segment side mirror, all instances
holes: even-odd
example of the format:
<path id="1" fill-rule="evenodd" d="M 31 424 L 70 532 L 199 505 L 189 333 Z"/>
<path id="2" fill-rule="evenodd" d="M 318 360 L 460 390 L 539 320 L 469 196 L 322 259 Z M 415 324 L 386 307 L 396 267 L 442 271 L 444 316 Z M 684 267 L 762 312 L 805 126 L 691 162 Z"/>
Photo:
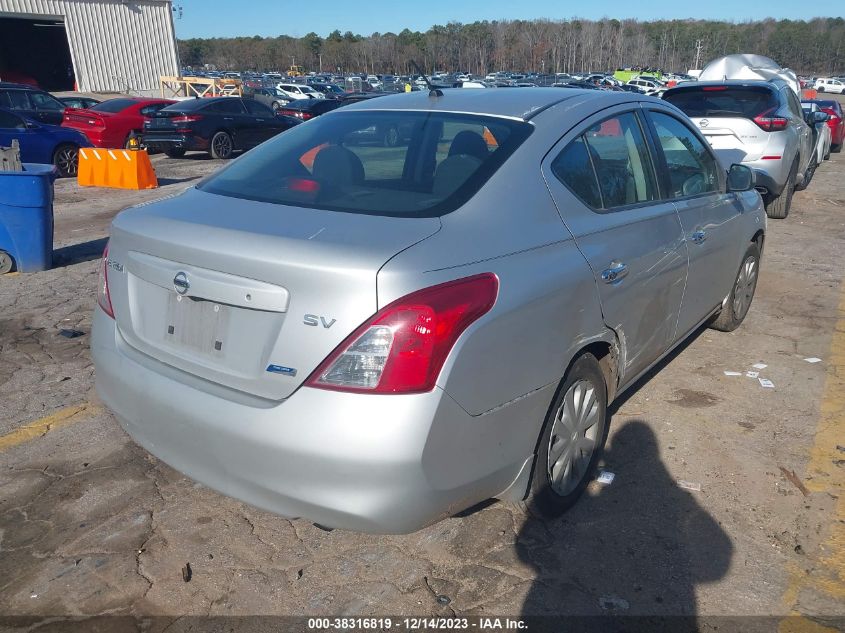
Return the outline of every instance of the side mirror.
<path id="1" fill-rule="evenodd" d="M 728 171 L 727 180 L 727 192 L 738 192 L 751 190 L 755 184 L 755 176 L 753 170 L 745 165 L 733 164 Z"/>
<path id="2" fill-rule="evenodd" d="M 37 123 L 31 121 L 27 121 L 26 124 L 26 128 L 29 129 L 39 129 L 41 126 Z"/>
<path id="3" fill-rule="evenodd" d="M 812 113 L 812 119 L 813 123 L 820 123 L 828 121 L 830 117 L 827 113 L 821 111 L 817 111 Z"/>

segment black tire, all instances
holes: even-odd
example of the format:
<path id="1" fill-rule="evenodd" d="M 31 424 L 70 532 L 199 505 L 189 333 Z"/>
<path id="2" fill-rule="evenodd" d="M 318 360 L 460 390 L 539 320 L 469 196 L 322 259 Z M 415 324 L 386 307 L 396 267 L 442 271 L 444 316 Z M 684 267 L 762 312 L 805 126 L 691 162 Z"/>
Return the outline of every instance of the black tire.
<path id="1" fill-rule="evenodd" d="M 170 148 L 164 151 L 169 158 L 175 159 L 184 157 L 186 150 L 183 148 Z"/>
<path id="2" fill-rule="evenodd" d="M 840 145 L 832 145 L 831 147 L 831 151 L 834 153 L 840 153 L 842 149 L 842 144 L 838 144 Z"/>
<path id="3" fill-rule="evenodd" d="M 383 138 L 383 145 L 386 147 L 396 147 L 399 143 L 401 141 L 398 129 L 396 126 L 390 126 L 385 132 Z"/>
<path id="4" fill-rule="evenodd" d="M 282 107 L 281 103 L 277 101 L 273 101 L 271 107 L 274 112 L 278 111 Z"/>
<path id="5" fill-rule="evenodd" d="M 603 374 L 596 357 L 586 352 L 574 361 L 561 383 L 545 420 L 542 434 L 539 441 L 528 495 L 523 505 L 531 513 L 547 518 L 558 517 L 575 504 L 592 478 L 606 441 L 608 429 L 607 406 L 607 390 Z M 595 407 L 594 422 L 588 427 L 565 425 L 567 407 L 577 406 L 578 389 L 588 384 L 592 391 L 594 405 L 590 405 L 591 400 L 587 399 L 587 408 L 591 410 Z M 579 454 L 568 468 L 559 466 L 568 451 L 572 451 L 572 444 L 575 434 L 583 440 L 592 439 L 593 443 L 592 453 L 588 455 L 581 449 L 575 449 Z M 554 483 L 552 473 L 557 467 L 561 480 Z M 556 452 L 560 455 L 550 468 L 550 455 Z M 582 391 L 581 404 L 587 398 L 586 391 Z M 569 393 L 573 393 L 573 399 L 567 404 Z M 588 419 L 594 419 L 592 412 Z M 580 465 L 575 466 L 580 457 Z"/>
<path id="6" fill-rule="evenodd" d="M 813 156 L 804 175 L 804 178 L 800 184 L 795 186 L 795 191 L 802 191 L 808 188 L 819 165 L 815 149 L 813 151 Z"/>
<path id="7" fill-rule="evenodd" d="M 761 256 L 759 244 L 755 242 L 750 244 L 743 258 L 726 304 L 723 308 L 711 321 L 708 325 L 714 329 L 725 332 L 730 332 L 737 329 L 747 315 L 754 296 L 759 275 L 760 261 Z"/>
<path id="8" fill-rule="evenodd" d="M 76 177 L 78 170 L 78 161 L 79 147 L 73 144 L 62 144 L 55 149 L 53 156 L 53 164 L 56 168 L 60 177 Z"/>
<path id="9" fill-rule="evenodd" d="M 8 252 L 0 250 L 0 275 L 6 274 L 11 271 L 14 267 L 14 260 Z"/>
<path id="10" fill-rule="evenodd" d="M 795 188 L 795 181 L 798 165 L 798 159 L 796 158 L 789 173 L 786 183 L 783 190 L 779 196 L 775 197 L 768 196 L 766 202 L 766 212 L 769 218 L 776 219 L 785 219 L 789 213 Z"/>
<path id="11" fill-rule="evenodd" d="M 219 131 L 212 136 L 209 151 L 213 159 L 227 160 L 231 158 L 234 152 L 234 144 L 231 135 L 224 131 Z"/>
<path id="12" fill-rule="evenodd" d="M 821 87 L 817 88 L 817 92 L 824 93 L 825 91 L 825 90 L 824 86 L 819 86 Z"/>

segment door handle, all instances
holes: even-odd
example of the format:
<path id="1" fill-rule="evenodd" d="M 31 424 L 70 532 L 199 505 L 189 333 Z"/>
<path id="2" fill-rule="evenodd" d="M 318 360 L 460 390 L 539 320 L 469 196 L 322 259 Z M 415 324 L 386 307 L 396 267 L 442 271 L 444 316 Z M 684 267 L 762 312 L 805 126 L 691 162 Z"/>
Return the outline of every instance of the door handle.
<path id="1" fill-rule="evenodd" d="M 225 122 L 226 121 L 231 121 L 235 119 L 232 117 L 224 117 Z"/>
<path id="2" fill-rule="evenodd" d="M 255 119 L 257 123 L 258 122 L 263 122 L 266 120 L 262 118 L 257 118 L 259 119 Z"/>
<path id="3" fill-rule="evenodd" d="M 695 244 L 699 244 L 703 243 L 706 239 L 706 234 L 704 230 L 700 230 L 692 233 L 691 235 L 691 239 Z"/>
<path id="4" fill-rule="evenodd" d="M 628 269 L 626 265 L 618 262 L 611 262 L 610 268 L 605 269 L 601 274 L 602 280 L 606 283 L 613 283 L 619 281 L 628 274 Z"/>

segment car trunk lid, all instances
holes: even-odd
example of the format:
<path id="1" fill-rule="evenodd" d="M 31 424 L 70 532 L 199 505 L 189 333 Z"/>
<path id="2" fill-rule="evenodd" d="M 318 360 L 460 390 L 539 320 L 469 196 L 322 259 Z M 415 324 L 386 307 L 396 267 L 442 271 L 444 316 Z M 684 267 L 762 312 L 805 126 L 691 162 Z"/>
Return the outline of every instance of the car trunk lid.
<path id="1" fill-rule="evenodd" d="M 124 212 L 113 223 L 109 254 L 109 287 L 119 333 L 128 345 L 166 364 L 221 385 L 267 399 L 280 400 L 292 394 L 328 354 L 377 309 L 376 278 L 379 269 L 397 253 L 437 232 L 441 226 L 438 218 L 395 218 L 306 209 L 231 198 L 190 189 L 183 195 Z"/>

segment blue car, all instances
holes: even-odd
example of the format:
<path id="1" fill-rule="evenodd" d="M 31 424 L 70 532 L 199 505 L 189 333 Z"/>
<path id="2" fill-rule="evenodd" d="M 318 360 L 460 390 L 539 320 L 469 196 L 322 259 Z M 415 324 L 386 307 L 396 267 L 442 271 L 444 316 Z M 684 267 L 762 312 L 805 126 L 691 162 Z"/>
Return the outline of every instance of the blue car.
<path id="1" fill-rule="evenodd" d="M 19 141 L 21 153 L 21 162 L 29 163 L 53 164 L 61 177 L 75 177 L 77 173 L 79 147 L 92 147 L 86 136 L 76 130 L 40 123 L 0 107 L 0 147 L 10 147 L 15 138 Z"/>

